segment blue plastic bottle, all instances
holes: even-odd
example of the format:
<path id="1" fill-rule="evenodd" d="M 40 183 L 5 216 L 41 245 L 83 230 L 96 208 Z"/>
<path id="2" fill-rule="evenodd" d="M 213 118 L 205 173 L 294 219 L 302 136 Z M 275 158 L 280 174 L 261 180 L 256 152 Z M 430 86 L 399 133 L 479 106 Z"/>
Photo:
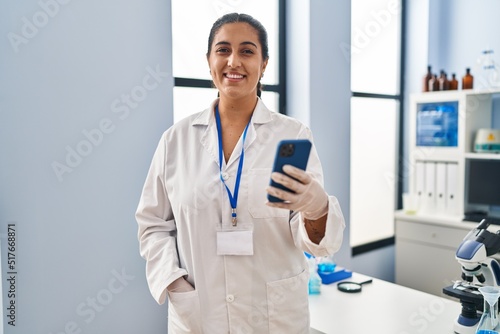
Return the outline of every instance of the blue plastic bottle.
<path id="1" fill-rule="evenodd" d="M 320 294 L 322 280 L 317 271 L 317 266 L 316 261 L 314 257 L 309 257 L 308 261 L 309 267 L 309 274 L 310 274 L 308 286 L 309 286 L 309 294 L 312 295 L 316 294 Z"/>

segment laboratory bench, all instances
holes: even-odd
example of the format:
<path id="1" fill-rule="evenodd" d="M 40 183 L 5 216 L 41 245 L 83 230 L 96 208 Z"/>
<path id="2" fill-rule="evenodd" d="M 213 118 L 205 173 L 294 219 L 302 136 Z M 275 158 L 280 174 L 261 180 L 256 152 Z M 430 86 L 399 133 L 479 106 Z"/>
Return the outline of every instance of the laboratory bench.
<path id="1" fill-rule="evenodd" d="M 407 334 L 421 333 L 434 334 L 453 334 L 453 325 L 461 310 L 461 303 L 455 301 L 374 278 L 372 283 L 362 285 L 362 291 L 357 293 L 350 293 L 342 292 L 337 289 L 337 282 L 326 285 L 321 285 L 321 293 L 317 295 L 310 295 L 309 300 L 311 319 L 311 333 L 318 334 L 322 333 L 331 334 L 341 333 L 358 334 L 364 333 Z M 354 272 L 352 277 L 342 281 L 362 282 L 371 278 Z"/>

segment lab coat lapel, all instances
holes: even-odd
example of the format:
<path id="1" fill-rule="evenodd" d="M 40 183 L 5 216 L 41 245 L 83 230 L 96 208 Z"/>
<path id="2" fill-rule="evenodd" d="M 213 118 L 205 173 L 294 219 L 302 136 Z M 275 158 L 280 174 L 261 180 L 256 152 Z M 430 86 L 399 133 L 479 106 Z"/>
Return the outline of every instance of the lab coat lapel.
<path id="1" fill-rule="evenodd" d="M 245 149 L 249 149 L 254 142 L 257 138 L 257 131 L 259 127 L 263 124 L 270 122 L 272 119 L 272 113 L 264 104 L 260 98 L 259 98 L 251 119 L 251 123 L 247 134 L 247 138 L 245 144 Z"/>
<path id="2" fill-rule="evenodd" d="M 241 135 L 239 140 L 231 155 L 226 167 L 230 167 L 233 163 L 238 162 L 241 155 L 242 149 L 243 139 L 243 135 Z M 256 136 L 254 125 L 252 121 L 249 122 L 251 122 L 248 128 L 246 137 L 244 145 L 245 145 L 245 151 L 250 147 L 251 143 L 255 140 Z"/>
<path id="3" fill-rule="evenodd" d="M 193 122 L 193 126 L 206 126 L 206 129 L 201 138 L 200 142 L 219 167 L 219 153 L 217 131 L 214 113 L 214 108 L 218 101 L 218 99 L 212 103 L 210 107 L 202 112 Z M 251 122 L 247 132 L 245 143 L 245 150 L 248 150 L 255 141 L 257 137 L 257 130 L 259 126 L 272 120 L 272 113 L 264 104 L 260 98 L 259 98 L 251 119 Z M 227 164 L 227 168 L 240 158 L 241 154 L 242 136 L 241 136 Z"/>
<path id="4" fill-rule="evenodd" d="M 200 139 L 200 143 L 212 158 L 215 163 L 220 167 L 219 164 L 218 141 L 217 136 L 217 129 L 215 120 L 214 113 L 213 114 L 215 104 L 218 103 L 218 99 L 213 102 L 211 106 L 205 110 L 193 121 L 192 126 L 205 126 L 205 130 Z"/>
<path id="5" fill-rule="evenodd" d="M 249 149 L 257 138 L 257 129 L 261 124 L 269 122 L 272 118 L 270 109 L 269 111 L 260 98 L 259 98 L 256 106 L 252 115 L 251 122 L 248 129 L 245 142 L 245 151 Z M 228 167 L 235 162 L 239 161 L 241 154 L 242 136 L 241 136 L 227 164 Z"/>

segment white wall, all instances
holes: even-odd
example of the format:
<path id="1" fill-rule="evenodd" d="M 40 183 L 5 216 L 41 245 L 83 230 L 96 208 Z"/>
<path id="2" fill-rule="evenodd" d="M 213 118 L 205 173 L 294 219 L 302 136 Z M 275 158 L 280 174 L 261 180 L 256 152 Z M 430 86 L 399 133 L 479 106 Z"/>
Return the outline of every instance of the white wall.
<path id="1" fill-rule="evenodd" d="M 470 67 L 475 78 L 477 85 L 479 80 L 477 59 L 483 49 L 489 47 L 495 51 L 495 61 L 500 67 L 500 40 L 497 33 L 500 29 L 500 22 L 497 14 L 500 10 L 500 1 L 490 0 L 475 2 L 464 0 L 445 0 L 441 1 L 419 0 L 412 0 L 407 2 L 408 11 L 406 40 L 407 44 L 406 57 L 405 90 L 405 108 L 408 112 L 410 107 L 409 100 L 409 94 L 421 92 L 422 88 L 422 79 L 426 72 L 427 64 L 431 65 L 434 73 L 438 73 L 442 68 L 450 75 L 455 72 L 459 83 L 466 67 Z M 493 127 L 500 128 L 500 97 L 497 96 L 493 101 Z M 407 148 L 408 144 L 409 120 L 405 118 L 405 161 L 409 162 Z M 408 170 L 404 170 L 406 190 L 408 183 Z"/>
<path id="2" fill-rule="evenodd" d="M 311 37 L 310 16 L 310 5 L 309 1 L 297 0 L 289 0 L 287 3 L 287 55 L 287 90 L 286 113 L 306 124 L 310 126 L 310 69 L 311 65 L 310 60 L 310 41 Z"/>
<path id="3" fill-rule="evenodd" d="M 323 0 L 321 1 L 311 1 L 310 19 L 311 23 L 310 58 L 310 73 L 311 77 L 309 90 L 310 94 L 310 113 L 311 126 L 317 145 L 318 152 L 321 158 L 325 174 L 325 187 L 327 191 L 337 197 L 342 208 L 346 222 L 349 223 L 349 202 L 350 192 L 349 188 L 350 162 L 350 59 L 347 59 L 341 45 L 350 44 L 351 8 L 350 1 L 345 0 L 337 1 Z M 351 249 L 349 245 L 349 227 L 344 234 L 344 241 L 340 252 L 336 257 L 337 261 L 345 266 L 349 267 Z"/>
<path id="4" fill-rule="evenodd" d="M 349 168 L 350 84 L 350 62 L 342 51 L 341 46 L 350 44 L 350 1 L 345 0 L 339 1 L 317 0 L 313 1 L 289 0 L 288 5 L 289 15 L 287 41 L 288 54 L 287 73 L 288 77 L 287 112 L 310 125 L 324 170 L 326 191 L 338 197 L 347 225 L 349 222 Z M 349 245 L 349 227 L 347 227 L 344 236 L 344 241 L 341 249 L 335 257 L 337 262 L 346 267 L 351 267 L 351 249 Z"/>
<path id="5" fill-rule="evenodd" d="M 170 1 L 149 0 L 143 1 L 115 0 L 109 1 L 27 0 L 19 2 L 3 0 L 0 15 L 0 156 L 0 230 L 2 241 L 2 272 L 13 271 L 6 267 L 6 240 L 7 224 L 15 224 L 16 234 L 15 299 L 7 296 L 8 285 L 4 284 L 4 308 L 15 300 L 16 314 L 15 328 L 4 321 L 5 333 L 166 333 L 166 307 L 158 307 L 150 295 L 145 281 L 144 264 L 138 253 L 137 230 L 134 213 L 149 163 L 161 133 L 172 123 L 172 101 Z"/>
<path id="6" fill-rule="evenodd" d="M 479 66 L 477 60 L 483 50 L 490 48 L 494 50 L 496 62 L 500 66 L 500 46 L 498 14 L 500 10 L 500 2 L 496 0 L 486 0 L 475 2 L 464 0 L 443 0 L 432 4 L 431 9 L 442 14 L 430 22 L 429 36 L 436 36 L 430 40 L 430 50 L 437 50 L 431 53 L 430 61 L 437 63 L 436 71 L 443 69 L 450 75 L 455 72 L 460 79 L 465 73 L 466 67 L 470 67 L 472 72 L 476 77 L 475 86 L 479 87 Z"/>
<path id="7" fill-rule="evenodd" d="M 487 0 L 476 2 L 472 2 L 465 0 L 445 0 L 431 3 L 430 11 L 442 13 L 439 17 L 429 21 L 429 63 L 436 63 L 435 72 L 444 69 L 450 77 L 452 73 L 456 73 L 458 80 L 465 74 L 465 69 L 469 67 L 474 78 L 474 85 L 477 89 L 487 87 L 487 81 L 484 77 L 478 60 L 483 50 L 490 49 L 494 51 L 494 59 L 498 71 L 500 71 L 500 39 L 498 35 L 500 24 L 498 17 L 500 10 L 500 2 L 496 0 Z M 500 128 L 500 96 L 494 97 L 493 112 L 493 124 L 494 128 Z"/>

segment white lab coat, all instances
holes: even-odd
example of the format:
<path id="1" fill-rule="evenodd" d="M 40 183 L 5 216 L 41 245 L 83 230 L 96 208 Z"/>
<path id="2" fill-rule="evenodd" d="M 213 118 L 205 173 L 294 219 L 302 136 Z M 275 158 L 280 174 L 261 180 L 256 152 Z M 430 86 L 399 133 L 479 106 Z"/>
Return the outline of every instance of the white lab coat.
<path id="1" fill-rule="evenodd" d="M 193 292 L 169 293 L 169 334 L 190 333 L 280 333 L 309 333 L 308 288 L 308 267 L 303 252 L 321 256 L 332 254 L 340 248 L 345 224 L 337 198 L 330 196 L 326 234 L 319 245 L 312 243 L 308 237 L 300 214 L 266 206 L 266 193 L 277 143 L 283 139 L 306 138 L 312 141 L 311 131 L 298 121 L 267 109 L 260 98 L 253 113 L 245 143 L 245 155 L 237 208 L 238 222 L 236 228 L 231 225 L 231 208 L 226 190 L 220 179 L 218 151 L 218 139 L 214 111 L 215 101 L 208 109 L 178 122 L 163 134 L 153 158 L 136 214 L 139 227 L 140 252 L 146 261 L 146 276 L 152 295 L 158 303 L 163 304 L 167 297 L 166 287 L 182 275 L 196 288 Z M 216 255 L 216 234 L 218 230 L 253 230 L 254 255 L 249 256 Z M 222 175 L 233 193 L 236 172 L 241 151 L 241 137 L 227 164 L 223 162 Z M 313 144 L 307 169 L 323 183 L 321 166 Z"/>

